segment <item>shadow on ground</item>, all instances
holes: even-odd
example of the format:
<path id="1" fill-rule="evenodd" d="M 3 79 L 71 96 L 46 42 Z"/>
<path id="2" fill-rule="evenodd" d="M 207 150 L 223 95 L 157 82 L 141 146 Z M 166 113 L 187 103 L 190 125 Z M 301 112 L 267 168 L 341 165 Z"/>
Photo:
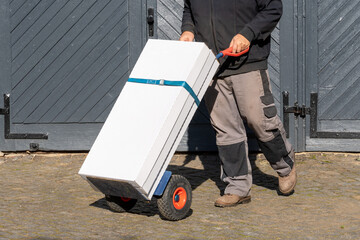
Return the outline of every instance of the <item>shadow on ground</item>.
<path id="1" fill-rule="evenodd" d="M 189 180 L 192 186 L 193 190 L 209 179 L 215 183 L 219 189 L 220 194 L 222 194 L 226 186 L 220 179 L 220 161 L 218 157 L 209 158 L 207 155 L 199 155 L 199 158 L 203 166 L 203 170 L 185 167 L 183 167 L 195 159 L 195 155 L 188 155 L 185 160 L 182 166 L 169 165 L 168 169 L 174 173 L 183 175 L 185 177 Z M 256 153 L 251 153 L 249 157 L 252 169 L 253 177 L 253 184 L 272 190 L 277 190 L 278 186 L 278 181 L 277 177 L 268 174 L 263 172 L 259 168 L 256 164 Z"/>
<path id="2" fill-rule="evenodd" d="M 196 155 L 187 155 L 181 165 L 170 164 L 167 170 L 171 171 L 172 173 L 181 175 L 188 179 L 192 187 L 193 191 L 209 179 L 215 183 L 219 191 L 219 195 L 222 195 L 226 186 L 220 179 L 220 160 L 215 153 L 210 158 L 209 154 L 203 155 L 197 155 L 202 165 L 202 169 L 194 168 L 185 166 L 196 160 Z M 272 190 L 277 190 L 278 186 L 278 182 L 277 178 L 261 171 L 256 164 L 256 154 L 250 154 L 249 158 L 251 163 L 253 175 L 253 184 Z M 139 199 L 134 207 L 127 212 L 146 216 L 153 216 L 159 214 L 157 203 L 157 198 L 154 196 L 150 202 L 144 199 Z M 108 206 L 104 197 L 89 205 L 91 206 L 112 211 Z M 190 209 L 188 217 L 193 213 Z"/>

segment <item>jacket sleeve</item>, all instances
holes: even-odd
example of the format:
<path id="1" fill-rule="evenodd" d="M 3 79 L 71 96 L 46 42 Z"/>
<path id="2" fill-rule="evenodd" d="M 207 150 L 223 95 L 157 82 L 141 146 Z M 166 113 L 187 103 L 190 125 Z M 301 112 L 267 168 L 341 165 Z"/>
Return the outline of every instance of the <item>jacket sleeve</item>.
<path id="1" fill-rule="evenodd" d="M 182 22 L 181 30 L 182 34 L 184 31 L 189 31 L 193 33 L 195 33 L 195 28 L 191 11 L 191 5 L 190 0 L 185 0 L 184 2 L 184 6 Z"/>
<path id="2" fill-rule="evenodd" d="M 240 34 L 247 38 L 250 42 L 254 40 L 264 40 L 269 37 L 271 33 L 276 26 L 280 19 L 282 14 L 282 0 L 256 0 L 258 5 L 259 12 L 252 21 L 247 24 L 240 32 Z"/>

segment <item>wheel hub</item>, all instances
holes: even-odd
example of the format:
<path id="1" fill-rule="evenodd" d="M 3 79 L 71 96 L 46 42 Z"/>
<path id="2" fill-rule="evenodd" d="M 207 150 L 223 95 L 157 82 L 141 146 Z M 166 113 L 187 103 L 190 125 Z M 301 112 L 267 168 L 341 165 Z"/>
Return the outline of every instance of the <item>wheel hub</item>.
<path id="1" fill-rule="evenodd" d="M 184 188 L 180 187 L 179 187 L 174 191 L 173 198 L 173 206 L 178 210 L 182 209 L 186 204 L 187 198 L 186 190 Z"/>

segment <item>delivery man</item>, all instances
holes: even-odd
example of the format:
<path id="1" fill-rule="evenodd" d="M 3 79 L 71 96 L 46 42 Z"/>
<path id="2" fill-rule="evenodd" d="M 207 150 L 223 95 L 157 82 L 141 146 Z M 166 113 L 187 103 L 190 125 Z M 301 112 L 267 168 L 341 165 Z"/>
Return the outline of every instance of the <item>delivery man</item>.
<path id="1" fill-rule="evenodd" d="M 276 26 L 282 14 L 282 0 L 185 0 L 180 41 L 195 41 L 205 42 L 215 54 L 231 46 L 233 53 L 237 53 L 250 47 L 249 52 L 240 57 L 228 57 L 220 60 L 221 65 L 205 96 L 205 102 L 209 111 L 212 125 L 216 132 L 216 142 L 221 162 L 221 178 L 227 185 L 223 195 L 214 202 L 216 207 L 228 207 L 251 201 L 252 172 L 248 156 L 248 148 L 246 132 L 244 121 L 254 131 L 259 145 L 272 168 L 279 174 L 279 191 L 285 195 L 289 195 L 293 192 L 296 183 L 295 156 L 293 148 L 286 138 L 286 134 L 276 109 L 271 89 L 267 68 L 270 45 L 271 33 Z"/>

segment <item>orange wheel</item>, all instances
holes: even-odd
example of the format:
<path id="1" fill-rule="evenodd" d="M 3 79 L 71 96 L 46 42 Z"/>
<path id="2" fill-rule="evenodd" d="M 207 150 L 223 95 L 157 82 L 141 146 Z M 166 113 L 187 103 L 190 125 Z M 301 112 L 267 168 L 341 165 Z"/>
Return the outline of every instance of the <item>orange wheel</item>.
<path id="1" fill-rule="evenodd" d="M 163 194 L 157 201 L 159 211 L 161 217 L 165 219 L 174 221 L 179 220 L 185 218 L 188 214 L 191 205 L 192 199 L 192 192 L 191 185 L 185 177 L 178 175 L 172 175 L 167 185 Z"/>
<path id="2" fill-rule="evenodd" d="M 123 197 L 107 195 L 105 196 L 106 202 L 107 204 L 110 209 L 111 210 L 115 212 L 126 212 L 132 209 L 135 205 L 137 201 L 137 199 L 135 199 Z"/>
<path id="3" fill-rule="evenodd" d="M 176 189 L 173 195 L 173 204 L 175 208 L 179 210 L 183 208 L 185 205 L 187 200 L 187 196 L 186 191 L 183 187 L 180 187 Z"/>
<path id="4" fill-rule="evenodd" d="M 127 202 L 131 201 L 131 198 L 121 197 L 120 197 L 123 202 Z"/>

